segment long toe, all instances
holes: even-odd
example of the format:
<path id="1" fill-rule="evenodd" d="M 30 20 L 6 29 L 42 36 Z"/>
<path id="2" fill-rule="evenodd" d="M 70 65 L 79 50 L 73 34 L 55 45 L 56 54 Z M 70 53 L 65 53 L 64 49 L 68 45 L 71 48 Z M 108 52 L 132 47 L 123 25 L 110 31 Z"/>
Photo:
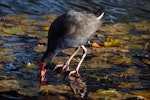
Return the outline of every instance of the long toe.
<path id="1" fill-rule="evenodd" d="M 69 65 L 67 64 L 65 64 L 62 69 L 62 72 L 66 71 L 64 70 L 69 71 Z"/>
<path id="2" fill-rule="evenodd" d="M 62 68 L 62 72 L 66 71 L 70 71 L 69 70 L 68 64 L 59 64 L 55 66 L 53 70 L 54 71 L 59 68 Z"/>
<path id="3" fill-rule="evenodd" d="M 74 75 L 72 74 L 77 74 L 75 75 L 79 76 L 81 75 L 77 72 L 79 71 L 74 70 L 72 71 L 70 71 L 69 76 Z"/>
<path id="4" fill-rule="evenodd" d="M 64 66 L 64 64 L 58 64 L 54 67 L 53 71 L 55 71 L 55 70 Z"/>

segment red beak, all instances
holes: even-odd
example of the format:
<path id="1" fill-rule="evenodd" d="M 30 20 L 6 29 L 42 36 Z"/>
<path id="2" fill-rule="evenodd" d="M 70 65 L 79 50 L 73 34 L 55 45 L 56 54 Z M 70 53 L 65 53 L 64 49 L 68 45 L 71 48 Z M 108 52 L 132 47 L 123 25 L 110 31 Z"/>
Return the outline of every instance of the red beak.
<path id="1" fill-rule="evenodd" d="M 40 68 L 41 66 L 40 75 L 40 80 L 41 82 L 46 81 L 45 74 L 47 70 L 44 68 L 46 64 L 44 62 L 40 62 Z"/>

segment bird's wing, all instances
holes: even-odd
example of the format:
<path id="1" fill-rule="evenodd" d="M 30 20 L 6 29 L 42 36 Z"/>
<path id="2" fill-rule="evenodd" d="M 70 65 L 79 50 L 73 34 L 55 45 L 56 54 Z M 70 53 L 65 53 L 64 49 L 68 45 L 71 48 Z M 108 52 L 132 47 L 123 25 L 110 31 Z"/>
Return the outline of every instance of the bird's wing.
<path id="1" fill-rule="evenodd" d="M 49 39 L 58 39 L 64 36 L 65 29 L 64 24 L 64 20 L 66 16 L 66 13 L 60 16 L 51 23 L 53 24 L 51 24 L 48 36 Z"/>
<path id="2" fill-rule="evenodd" d="M 84 27 L 82 25 L 84 21 L 84 18 L 82 13 L 72 10 L 68 12 L 67 12 L 66 16 L 64 20 L 64 25 L 65 31 L 64 35 L 67 36 L 73 36 L 75 39 L 75 36 L 73 35 L 78 34 L 78 32 Z"/>

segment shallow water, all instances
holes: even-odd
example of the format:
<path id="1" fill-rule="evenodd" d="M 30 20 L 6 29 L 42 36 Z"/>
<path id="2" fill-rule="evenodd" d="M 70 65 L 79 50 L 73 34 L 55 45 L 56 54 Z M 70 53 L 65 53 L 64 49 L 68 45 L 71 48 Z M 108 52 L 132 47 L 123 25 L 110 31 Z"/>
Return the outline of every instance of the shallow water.
<path id="1" fill-rule="evenodd" d="M 27 100 L 32 99 L 31 95 L 35 93 L 39 95 L 35 97 L 41 100 L 50 99 L 57 99 L 60 95 L 67 99 L 77 99 L 71 94 L 55 94 L 51 93 L 46 96 L 40 95 L 38 91 L 30 91 L 33 85 L 33 89 L 39 87 L 39 67 L 38 63 L 43 54 L 41 51 L 39 53 L 40 48 L 34 48 L 38 45 L 45 44 L 43 43 L 39 43 L 40 39 L 47 36 L 48 30 L 43 29 L 49 27 L 49 24 L 57 17 L 47 14 L 54 14 L 58 15 L 70 9 L 93 11 L 101 6 L 101 5 L 105 7 L 106 11 L 105 19 L 105 23 L 114 23 L 114 25 L 108 24 L 108 26 L 104 26 L 103 29 L 98 31 L 98 33 L 101 32 L 109 37 L 115 39 L 115 38 L 119 39 L 123 43 L 123 47 L 118 47 L 123 49 L 124 52 L 119 51 L 113 52 L 106 47 L 106 51 L 100 48 L 96 51 L 93 50 L 92 52 L 88 54 L 81 67 L 80 73 L 81 75 L 81 80 L 86 83 L 88 92 L 87 97 L 90 97 L 90 92 L 92 97 L 98 95 L 97 89 L 103 92 L 111 91 L 113 93 L 118 92 L 122 97 L 127 98 L 126 95 L 135 92 L 138 96 L 149 97 L 149 93 L 145 96 L 145 93 L 150 90 L 149 83 L 150 85 L 149 76 L 149 66 L 150 58 L 149 47 L 146 48 L 149 50 L 143 50 L 145 43 L 150 43 L 149 35 L 150 29 L 149 23 L 150 19 L 150 6 L 149 8 L 150 1 L 146 0 L 123 0 L 125 1 L 119 0 L 80 0 L 44 0 L 26 0 L 22 2 L 21 0 L 0 0 L 0 11 L 1 15 L 0 24 L 0 52 L 0 60 L 0 81 L 7 80 L 10 82 L 17 81 L 17 83 L 11 84 L 8 83 L 8 87 L 2 88 L 0 95 L 1 98 L 8 99 L 13 99 L 17 100 L 22 98 Z M 61 77 L 54 74 L 52 70 L 49 68 L 46 76 L 48 80 L 47 84 L 53 85 L 57 85 L 66 84 L 66 81 L 63 76 Z M 61 53 L 56 57 L 55 61 L 56 65 L 59 62 L 64 62 L 70 50 L 66 52 L 66 54 Z M 70 65 L 73 69 L 80 56 L 77 56 Z M 14 88 L 10 91 L 5 93 L 5 88 Z M 97 42 L 101 41 L 101 38 L 95 37 Z M 22 90 L 22 93 L 18 94 L 18 91 Z M 19 82 L 19 90 L 16 89 L 18 85 Z M 135 21 L 139 21 L 136 23 L 131 23 Z M 124 92 L 124 94 L 120 94 L 120 92 Z M 137 92 L 144 92 L 144 94 Z M 104 96 L 103 99 L 108 98 Z M 26 91 L 26 87 L 29 88 Z M 0 86 L 3 85 L 1 82 Z M 99 43 L 107 42 L 105 41 Z M 110 89 L 115 89 L 115 91 Z M 113 49 L 113 47 L 109 49 Z M 29 64 L 33 64 L 33 66 Z M 127 24 L 125 23 L 130 22 Z"/>

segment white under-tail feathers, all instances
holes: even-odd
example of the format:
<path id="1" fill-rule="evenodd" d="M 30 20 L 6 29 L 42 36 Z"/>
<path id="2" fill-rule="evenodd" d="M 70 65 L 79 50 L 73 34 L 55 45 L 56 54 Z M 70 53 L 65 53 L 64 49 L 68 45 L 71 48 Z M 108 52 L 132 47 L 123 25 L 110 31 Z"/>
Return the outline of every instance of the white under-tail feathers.
<path id="1" fill-rule="evenodd" d="M 98 21 L 99 20 L 103 17 L 104 13 L 104 12 L 98 17 Z"/>

